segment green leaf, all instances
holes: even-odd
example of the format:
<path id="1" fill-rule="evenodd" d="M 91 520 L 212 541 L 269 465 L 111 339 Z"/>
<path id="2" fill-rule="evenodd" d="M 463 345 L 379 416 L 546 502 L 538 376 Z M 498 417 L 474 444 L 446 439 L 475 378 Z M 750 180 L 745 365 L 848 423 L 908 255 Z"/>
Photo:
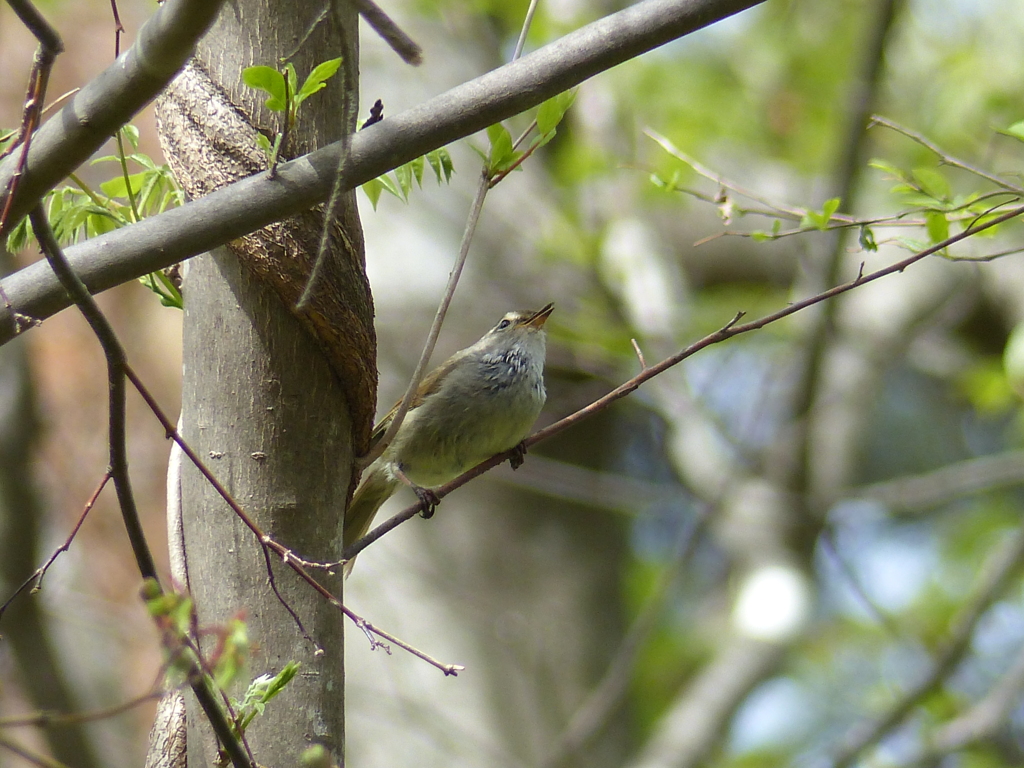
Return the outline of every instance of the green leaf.
<path id="1" fill-rule="evenodd" d="M 267 703 L 280 693 L 284 688 L 296 675 L 300 666 L 297 662 L 291 661 L 276 675 L 272 676 L 268 674 L 262 675 L 251 682 L 241 702 L 234 702 L 239 716 L 237 723 L 238 729 L 242 733 L 257 715 L 263 714 Z"/>
<path id="2" fill-rule="evenodd" d="M 927 231 L 933 245 L 945 240 L 949 237 L 949 224 L 945 214 L 937 211 L 930 211 L 925 214 L 926 226 Z"/>
<path id="3" fill-rule="evenodd" d="M 382 184 L 383 189 L 399 199 L 404 199 L 401 191 L 398 185 L 389 175 L 385 174 L 377 178 Z"/>
<path id="4" fill-rule="evenodd" d="M 1009 136 L 1018 140 L 1024 142 L 1024 121 L 1018 121 L 1004 130 L 998 130 L 998 133 Z"/>
<path id="5" fill-rule="evenodd" d="M 823 207 L 823 214 L 827 220 L 831 220 L 832 216 L 838 211 L 841 203 L 841 198 L 836 197 L 828 200 Z"/>
<path id="6" fill-rule="evenodd" d="M 7 240 L 7 250 L 12 253 L 17 253 L 27 246 L 30 239 L 34 237 L 29 222 L 28 216 L 22 218 L 16 227 L 9 234 Z"/>
<path id="7" fill-rule="evenodd" d="M 261 133 L 257 133 L 255 138 L 258 146 L 269 159 L 273 151 L 273 147 L 269 138 L 265 135 Z"/>
<path id="8" fill-rule="evenodd" d="M 270 97 L 264 102 L 268 109 L 280 113 L 285 111 L 286 106 L 285 77 L 276 69 L 261 65 L 246 68 L 242 71 L 243 83 L 249 87 L 266 92 Z"/>
<path id="9" fill-rule="evenodd" d="M 491 145 L 487 160 L 490 172 L 500 171 L 513 161 L 513 145 L 510 133 L 502 124 L 498 123 L 487 128 L 487 134 Z"/>
<path id="10" fill-rule="evenodd" d="M 133 150 L 137 150 L 139 143 L 139 131 L 137 127 L 130 124 L 126 124 L 120 129 L 124 138 L 129 142 Z"/>
<path id="11" fill-rule="evenodd" d="M 557 129 L 553 128 L 551 131 L 538 137 L 533 144 L 533 150 L 544 146 L 552 140 L 557 134 Z"/>
<path id="12" fill-rule="evenodd" d="M 288 86 L 287 93 L 294 107 L 294 101 L 298 88 L 297 74 L 293 64 L 289 62 L 284 65 L 284 73 L 287 78 L 287 84 Z"/>
<path id="13" fill-rule="evenodd" d="M 371 179 L 371 180 L 363 184 L 361 188 L 369 199 L 374 210 L 376 210 L 379 199 L 384 188 L 379 179 Z"/>
<path id="14" fill-rule="evenodd" d="M 147 155 L 140 153 L 134 153 L 125 158 L 135 162 L 144 168 L 155 171 L 160 171 L 167 166 L 160 166 Z"/>
<path id="15" fill-rule="evenodd" d="M 562 120 L 566 112 L 575 100 L 576 89 L 561 93 L 541 104 L 537 116 L 537 132 L 542 136 L 552 133 Z"/>
<path id="16" fill-rule="evenodd" d="M 832 217 L 838 209 L 841 203 L 841 199 L 839 197 L 830 199 L 825 202 L 821 211 L 807 211 L 801 221 L 801 226 L 806 227 L 813 227 L 821 231 L 826 231 L 829 227 Z"/>
<path id="17" fill-rule="evenodd" d="M 438 183 L 440 183 L 443 175 L 445 183 L 449 182 L 454 171 L 454 167 L 450 155 L 447 150 L 442 147 L 427 154 L 426 158 L 433 169 Z"/>
<path id="18" fill-rule="evenodd" d="M 412 170 L 410 164 L 405 164 L 395 169 L 395 175 L 401 194 L 402 200 L 408 202 L 408 196 L 412 189 Z"/>
<path id="19" fill-rule="evenodd" d="M 881 171 L 889 175 L 895 179 L 906 179 L 906 174 L 902 170 L 886 161 L 875 157 L 868 162 L 868 166 Z"/>
<path id="20" fill-rule="evenodd" d="M 421 156 L 411 161 L 407 164 L 411 171 L 418 185 L 422 190 L 422 181 L 425 164 L 425 160 L 423 156 Z"/>
<path id="21" fill-rule="evenodd" d="M 876 252 L 878 248 L 873 232 L 870 227 L 865 226 L 860 227 L 859 240 L 860 246 L 865 250 L 871 252 Z"/>
<path id="22" fill-rule="evenodd" d="M 128 198 L 127 185 L 124 176 L 116 176 L 100 184 L 100 188 L 107 197 L 114 198 Z M 137 195 L 142 190 L 147 178 L 150 174 L 146 171 L 128 176 L 131 184 L 132 195 Z"/>
<path id="23" fill-rule="evenodd" d="M 917 168 L 912 171 L 912 177 L 918 185 L 922 192 L 937 200 L 947 200 L 950 196 L 950 188 L 948 182 L 942 173 L 932 168 Z"/>
<path id="24" fill-rule="evenodd" d="M 94 213 L 88 217 L 87 224 L 89 231 L 89 236 L 94 236 L 107 233 L 119 228 L 125 224 L 118 220 L 114 215 L 107 211 L 100 213 Z"/>
<path id="25" fill-rule="evenodd" d="M 213 676 L 218 686 L 222 689 L 227 688 L 242 670 L 249 655 L 250 646 L 248 638 L 248 629 L 245 622 L 237 618 L 229 621 L 226 626 L 227 631 L 222 635 L 220 643 L 220 652 L 214 661 L 213 668 Z"/>
<path id="26" fill-rule="evenodd" d="M 315 67 L 295 94 L 294 98 L 297 105 L 313 94 L 326 87 L 326 81 L 335 75 L 342 63 L 341 57 L 325 61 Z"/>
<path id="27" fill-rule="evenodd" d="M 906 191 L 908 188 L 903 185 L 898 185 L 905 188 L 898 190 L 894 188 L 894 192 L 900 194 L 901 201 L 906 205 L 915 206 L 924 209 L 933 210 L 942 205 L 941 201 L 926 193 L 915 191 Z"/>

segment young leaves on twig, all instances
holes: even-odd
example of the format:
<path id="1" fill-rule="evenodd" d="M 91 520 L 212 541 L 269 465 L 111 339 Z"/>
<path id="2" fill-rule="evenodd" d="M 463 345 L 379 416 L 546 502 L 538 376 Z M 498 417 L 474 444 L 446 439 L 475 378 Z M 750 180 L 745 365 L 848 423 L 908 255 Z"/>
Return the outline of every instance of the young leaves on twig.
<path id="1" fill-rule="evenodd" d="M 362 185 L 362 188 L 375 210 L 382 193 L 386 191 L 404 202 L 408 202 L 409 195 L 413 188 L 413 181 L 421 189 L 426 164 L 429 164 L 434 173 L 437 183 L 449 182 L 455 169 L 450 155 L 445 148 L 440 148 L 398 167 L 390 174 L 384 174 Z"/>
<path id="2" fill-rule="evenodd" d="M 341 57 L 325 61 L 315 66 L 300 87 L 294 66 L 288 61 L 281 70 L 262 65 L 245 68 L 242 73 L 243 83 L 248 86 L 266 93 L 265 105 L 269 110 L 285 115 L 285 125 L 277 133 L 273 143 L 263 134 L 257 134 L 257 142 L 267 155 L 271 168 L 275 166 L 282 141 L 287 132 L 296 125 L 299 109 L 304 101 L 324 88 L 328 80 L 336 74 L 342 63 Z"/>
<path id="3" fill-rule="evenodd" d="M 136 221 L 182 205 L 184 197 L 167 165 L 154 162 L 148 155 L 137 151 L 139 135 L 137 128 L 127 124 L 120 130 L 133 151 L 123 157 L 119 154 L 97 157 L 90 164 L 114 163 L 117 167 L 117 174 L 99 184 L 98 190 L 89 186 L 76 174 L 69 177 L 75 186 L 65 186 L 50 191 L 44 196 L 43 205 L 59 245 L 72 244 L 128 225 Z M 183 308 L 181 293 L 162 270 L 144 276 L 139 280 L 158 295 L 163 306 Z M 16 252 L 29 246 L 35 240 L 29 218 L 25 217 L 11 232 L 7 239 L 7 250 Z M 127 174 L 129 162 L 142 170 Z"/>
<path id="4" fill-rule="evenodd" d="M 492 187 L 521 165 L 532 153 L 552 140 L 557 133 L 557 128 L 575 99 L 576 91 L 570 90 L 557 95 L 541 104 L 534 120 L 524 133 L 514 143 L 508 130 L 501 123 L 490 126 L 487 131 L 490 146 L 487 153 L 474 146 L 475 151 L 483 158 L 486 165 L 486 171 Z M 535 127 L 536 133 L 526 149 L 519 149 L 526 137 L 532 133 Z"/>

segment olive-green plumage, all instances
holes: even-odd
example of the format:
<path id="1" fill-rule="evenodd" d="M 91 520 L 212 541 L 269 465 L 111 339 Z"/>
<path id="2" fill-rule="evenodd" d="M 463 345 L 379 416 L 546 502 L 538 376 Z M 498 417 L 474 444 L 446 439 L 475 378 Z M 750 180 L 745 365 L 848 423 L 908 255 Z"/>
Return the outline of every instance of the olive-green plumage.
<path id="1" fill-rule="evenodd" d="M 495 454 L 513 448 L 525 438 L 546 400 L 543 373 L 546 351 L 544 325 L 554 306 L 550 303 L 537 312 L 510 312 L 475 344 L 456 353 L 424 378 L 394 439 L 379 458 L 369 466 L 345 516 L 344 543 L 345 548 L 366 534 L 379 507 L 393 494 L 404 478 L 419 488 L 429 489 L 442 485 Z M 379 440 L 389 425 L 398 405 L 376 425 L 372 439 Z"/>

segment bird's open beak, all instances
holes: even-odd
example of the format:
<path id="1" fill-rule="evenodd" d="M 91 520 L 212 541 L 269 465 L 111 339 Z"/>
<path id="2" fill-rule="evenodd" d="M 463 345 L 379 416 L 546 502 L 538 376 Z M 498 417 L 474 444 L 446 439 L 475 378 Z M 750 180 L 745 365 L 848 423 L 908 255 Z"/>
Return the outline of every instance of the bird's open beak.
<path id="1" fill-rule="evenodd" d="M 536 328 L 541 328 L 543 326 L 553 310 L 554 304 L 549 302 L 548 304 L 528 318 L 523 324 Z"/>

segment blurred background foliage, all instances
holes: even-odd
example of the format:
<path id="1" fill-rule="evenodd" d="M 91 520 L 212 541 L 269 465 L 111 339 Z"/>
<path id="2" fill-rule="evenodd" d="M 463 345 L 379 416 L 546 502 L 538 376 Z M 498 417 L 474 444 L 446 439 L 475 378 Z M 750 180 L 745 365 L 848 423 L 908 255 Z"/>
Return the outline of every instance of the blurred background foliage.
<path id="1" fill-rule="evenodd" d="M 1019 226 L 1006 226 L 834 301 L 699 353 L 611 409 L 536 449 L 516 474 L 504 468 L 452 496 L 430 523 L 412 522 L 362 555 L 346 597 L 361 614 L 437 656 L 470 669 L 451 681 L 411 658 L 369 653 L 356 632 L 348 640 L 349 755 L 353 765 L 817 766 L 837 764 L 1003 766 L 1024 764 L 1024 595 L 1020 579 L 1024 462 L 1020 367 L 1007 339 L 1024 318 L 1024 275 Z M 939 238 L 886 172 L 868 166 L 873 157 L 959 196 L 992 191 L 991 182 L 948 165 L 908 136 L 876 125 L 851 145 L 851 122 L 858 109 L 883 115 L 991 174 L 1020 185 L 1024 146 L 1002 132 L 1024 118 L 1024 19 L 1012 0 L 834 1 L 772 0 L 584 83 L 555 138 L 492 192 L 437 357 L 472 342 L 508 308 L 557 303 L 550 324 L 547 423 L 580 407 L 640 370 L 633 339 L 649 365 L 730 321 L 739 311 L 754 319 L 818 291 L 828 275 L 853 280 Z M 450 186 L 416 191 L 407 206 L 385 195 L 376 211 L 361 197 L 369 272 L 378 312 L 382 412 L 402 392 L 451 265 L 480 162 L 464 141 L 450 148 L 457 172 Z M 381 98 L 390 115 L 509 59 L 520 31 L 527 0 L 404 0 L 387 6 L 426 48 L 423 68 L 404 69 L 371 33 L 364 34 L 362 103 Z M 67 349 L 90 343 L 61 317 L 35 333 L 44 429 L 39 475 L 51 507 L 44 542 L 56 541 L 102 469 L 101 449 L 87 462 L 66 457 L 103 417 L 100 368 L 66 371 Z M 646 134 L 653 130 L 708 169 L 773 205 L 819 212 L 842 189 L 839 212 L 862 220 L 907 214 L 899 226 L 873 226 L 875 250 L 857 234 L 814 231 L 766 242 L 729 233 L 771 232 L 772 218 L 739 212 L 754 202 L 694 172 Z M 136 285 L 107 298 L 134 355 L 154 358 L 152 373 L 175 399 L 174 317 Z M 42 596 L 60 635 L 69 636 L 67 602 L 92 588 L 135 617 L 130 568 L 117 579 L 101 576 L 116 552 L 71 563 Z M 615 2 L 541 0 L 526 52 L 623 6 Z M 138 650 L 124 683 L 81 681 L 84 701 L 113 703 L 145 686 L 156 668 L 153 648 Z M 138 756 L 145 734 L 144 715 L 94 736 Z M 149 461 L 151 526 L 160 526 L 158 461 Z M 28 707 L 26 685 L 0 688 L 3 711 Z M 137 441 L 159 456 L 160 434 L 141 418 Z M 5 97 L 4 124 L 15 123 L 21 99 L 15 88 Z M 82 550 L 96 552 L 104 538 L 86 526 Z M 100 651 L 89 658 L 97 670 L 119 665 Z M 121 632 L 151 634 L 138 615 Z M 82 632 L 114 631 L 91 615 Z M 70 26 L 58 23 L 72 51 L 81 46 Z M 529 124 L 526 116 L 509 122 L 513 137 Z M 863 738 L 890 712 L 892 725 Z M 0 12 L 3 34 L 15 24 Z"/>

